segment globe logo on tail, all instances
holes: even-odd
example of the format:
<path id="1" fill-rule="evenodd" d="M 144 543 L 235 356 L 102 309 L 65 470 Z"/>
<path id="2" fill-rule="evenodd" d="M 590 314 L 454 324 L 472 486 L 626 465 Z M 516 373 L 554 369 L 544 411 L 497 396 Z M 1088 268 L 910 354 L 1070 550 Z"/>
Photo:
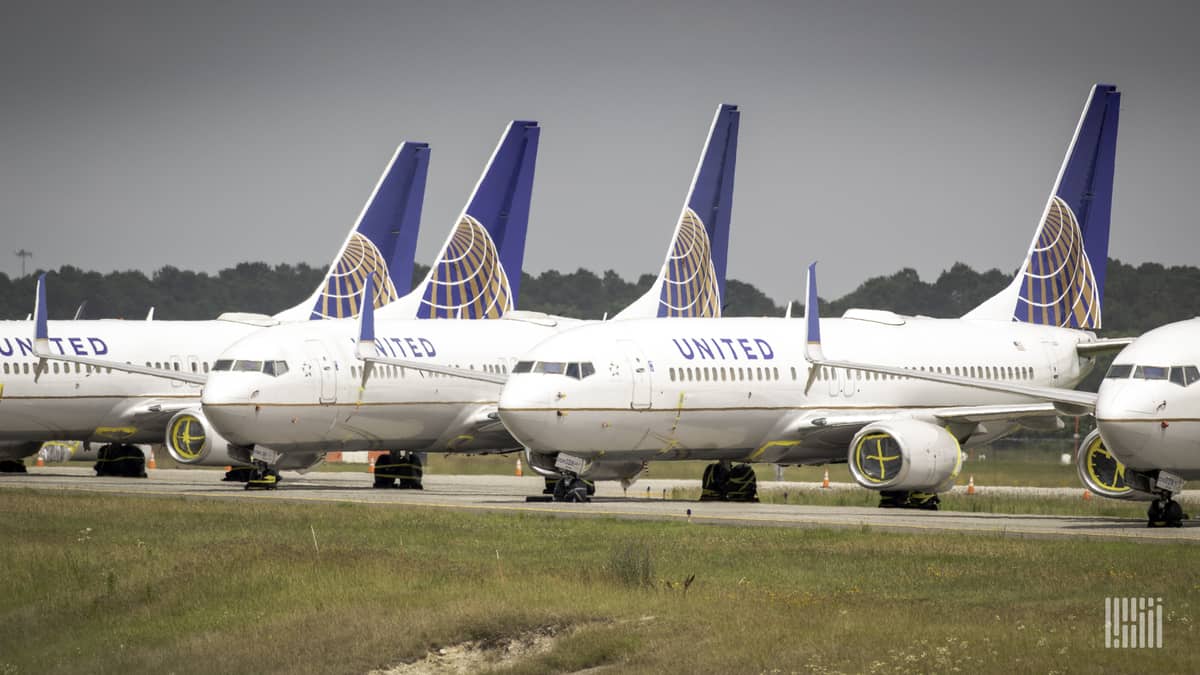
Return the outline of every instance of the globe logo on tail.
<path id="1" fill-rule="evenodd" d="M 715 318 L 721 315 L 720 291 L 712 261 L 712 250 L 708 233 L 701 219 L 691 208 L 686 208 L 680 222 L 676 237 L 667 260 L 660 300 L 659 317 L 696 317 Z"/>
<path id="2" fill-rule="evenodd" d="M 358 316 L 362 290 L 368 276 L 374 274 L 377 280 L 374 296 L 374 307 L 379 308 L 397 298 L 397 291 L 390 277 L 386 260 L 377 247 L 364 235 L 354 232 L 326 280 L 324 290 L 319 294 L 311 319 L 353 318 Z"/>
<path id="3" fill-rule="evenodd" d="M 459 222 L 442 258 L 433 269 L 418 314 L 421 318 L 494 319 L 513 309 L 511 289 L 496 247 L 488 231 L 473 217 L 466 215 Z"/>
<path id="4" fill-rule="evenodd" d="M 1022 275 L 1022 281 L 1014 316 L 1015 320 L 1038 324 L 1084 329 L 1095 329 L 1101 325 L 1101 306 L 1099 290 L 1091 264 L 1085 252 L 1083 237 L 1075 214 L 1065 201 L 1055 195 L 1051 202 Z"/>

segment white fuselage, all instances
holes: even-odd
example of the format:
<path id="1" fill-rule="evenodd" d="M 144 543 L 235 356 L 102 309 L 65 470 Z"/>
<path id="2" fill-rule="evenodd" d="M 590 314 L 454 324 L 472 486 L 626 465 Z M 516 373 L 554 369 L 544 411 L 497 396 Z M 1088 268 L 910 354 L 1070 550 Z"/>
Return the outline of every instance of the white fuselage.
<path id="1" fill-rule="evenodd" d="M 15 449 L 11 454 L 0 448 L 0 458 L 25 456 L 30 453 L 16 450 L 18 443 L 38 443 L 51 440 L 72 440 L 96 442 L 162 443 L 167 419 L 144 410 L 155 403 L 174 404 L 184 400 L 199 400 L 200 386 L 176 381 L 65 362 L 47 362 L 46 371 L 34 380 L 37 357 L 33 356 L 33 323 L 28 321 L 0 321 L 0 443 Z M 157 321 L 81 320 L 49 322 L 50 350 L 55 353 L 203 374 L 210 368 L 220 351 L 237 339 L 261 327 L 228 321 Z"/>
<path id="2" fill-rule="evenodd" d="M 284 360 L 289 368 L 282 377 L 234 370 L 211 373 L 203 393 L 203 412 L 215 429 L 233 443 L 245 446 L 262 446 L 281 453 L 311 453 L 373 449 L 466 452 L 513 450 L 519 448 L 494 416 L 501 385 L 376 363 L 365 387 L 361 387 L 362 363 L 356 356 L 358 322 L 332 320 L 301 325 L 284 325 L 265 329 L 233 344 L 220 358 L 235 360 Z M 466 369 L 499 376 L 509 372 L 516 356 L 575 321 L 560 319 L 503 319 L 491 320 L 377 320 L 374 328 L 379 356 Z"/>
<path id="3" fill-rule="evenodd" d="M 502 420 L 517 439 L 532 450 L 547 453 L 561 451 L 590 459 L 729 459 L 798 464 L 846 460 L 848 441 L 858 427 L 843 422 L 849 418 L 868 420 L 941 408 L 1029 403 L 1028 398 L 923 381 L 901 379 L 845 369 L 822 369 L 806 394 L 810 366 L 804 357 L 805 325 L 801 319 L 636 319 L 579 327 L 549 339 L 521 357 L 521 362 L 590 362 L 596 374 L 580 380 L 538 372 L 514 374 L 504 388 L 498 409 Z M 823 347 L 828 359 L 913 368 L 1057 387 L 1072 387 L 1085 376 L 1093 361 L 1076 356 L 1076 343 L 1093 340 L 1092 333 L 1010 322 L 902 317 L 887 312 L 853 311 L 846 318 L 821 320 Z M 972 424 L 953 431 L 962 438 L 981 431 Z M 830 421 L 827 433 L 821 430 L 822 417 Z"/>
<path id="4" fill-rule="evenodd" d="M 1114 357 L 1114 365 L 1098 390 L 1096 409 L 1097 425 L 1106 447 L 1125 466 L 1142 471 L 1165 470 L 1187 479 L 1200 479 L 1200 381 L 1192 380 L 1192 375 L 1200 372 L 1200 318 L 1171 324 L 1149 331 Z M 1124 372 L 1123 377 L 1113 377 L 1114 371 Z M 1130 366 L 1126 374 L 1122 366 Z"/>

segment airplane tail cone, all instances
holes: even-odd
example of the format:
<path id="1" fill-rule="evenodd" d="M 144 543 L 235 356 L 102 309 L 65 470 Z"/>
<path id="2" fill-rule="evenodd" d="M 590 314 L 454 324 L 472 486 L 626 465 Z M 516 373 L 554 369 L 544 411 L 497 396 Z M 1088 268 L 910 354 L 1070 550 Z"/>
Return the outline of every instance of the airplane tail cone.
<path id="1" fill-rule="evenodd" d="M 821 488 L 826 489 L 830 489 L 831 487 L 829 475 L 827 468 L 824 472 Z"/>

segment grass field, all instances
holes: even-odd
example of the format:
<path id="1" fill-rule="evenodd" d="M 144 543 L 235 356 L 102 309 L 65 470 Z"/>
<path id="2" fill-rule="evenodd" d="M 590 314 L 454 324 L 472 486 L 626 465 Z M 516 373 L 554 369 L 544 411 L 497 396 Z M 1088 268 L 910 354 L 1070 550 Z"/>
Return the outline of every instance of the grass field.
<path id="1" fill-rule="evenodd" d="M 403 507 L 114 497 L 12 490 L 0 491 L 0 558 L 6 588 L 0 599 L 0 672 L 363 672 L 419 660 L 437 650 L 477 640 L 473 669 L 506 672 L 567 672 L 600 666 L 600 672 L 954 672 L 1006 670 L 1042 672 L 1199 672 L 1200 573 L 1195 546 L 847 531 L 753 528 L 438 511 Z M 1104 650 L 1104 597 L 1115 595 L 1161 596 L 1166 607 L 1163 650 Z M 541 639 L 545 650 L 503 660 L 513 643 Z"/>

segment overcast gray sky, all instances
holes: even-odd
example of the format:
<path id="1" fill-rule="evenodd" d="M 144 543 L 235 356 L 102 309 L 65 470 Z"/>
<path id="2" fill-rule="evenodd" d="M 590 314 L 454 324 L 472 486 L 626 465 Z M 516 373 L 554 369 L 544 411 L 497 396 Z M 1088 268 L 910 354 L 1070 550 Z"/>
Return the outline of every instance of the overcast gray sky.
<path id="1" fill-rule="evenodd" d="M 1096 80 L 1117 84 L 1123 93 L 1110 254 L 1126 262 L 1198 263 L 1195 196 L 1200 185 L 1200 11 L 1195 3 L 1011 2 L 550 2 L 411 3 L 4 2 L 0 14 L 0 269 L 14 276 L 21 267 L 14 250 L 30 249 L 36 266 L 153 270 L 167 264 L 210 272 L 248 260 L 328 264 L 395 145 L 405 139 L 431 142 L 433 150 L 418 260 L 427 263 L 437 251 L 507 119 L 537 119 L 543 127 L 525 270 L 614 269 L 626 277 L 658 270 L 713 112 L 721 101 L 743 109 L 728 275 L 758 285 L 778 301 L 803 294 L 802 262 L 821 260 L 822 296 L 837 297 L 874 275 L 914 266 L 927 281 L 959 259 L 977 268 L 1014 269 L 1023 256 L 1089 89 Z"/>

